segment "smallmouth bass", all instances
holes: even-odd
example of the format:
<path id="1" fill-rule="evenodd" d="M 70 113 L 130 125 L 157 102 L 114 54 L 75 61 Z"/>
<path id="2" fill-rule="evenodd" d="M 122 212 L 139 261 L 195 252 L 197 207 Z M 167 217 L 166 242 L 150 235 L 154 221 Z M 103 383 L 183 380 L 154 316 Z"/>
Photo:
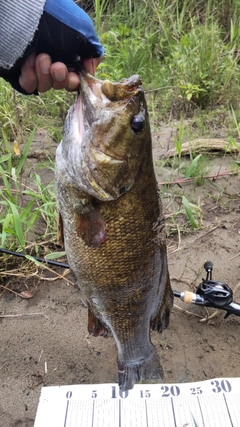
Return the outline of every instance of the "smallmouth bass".
<path id="1" fill-rule="evenodd" d="M 150 328 L 161 331 L 168 326 L 173 299 L 168 270 L 163 213 L 153 166 L 150 126 L 146 103 L 140 77 L 134 76 L 116 83 L 99 80 L 82 70 L 80 74 L 81 84 L 80 94 L 68 113 L 65 123 L 63 139 L 58 147 L 56 155 L 56 177 L 57 197 L 66 253 L 70 267 L 76 278 L 79 286 L 86 296 L 88 307 L 88 332 L 94 336 L 105 335 L 110 330 L 115 340 L 118 353 L 117 363 L 119 387 L 123 390 L 131 389 L 137 381 L 159 376 L 160 372 L 155 349 L 150 339 Z"/>

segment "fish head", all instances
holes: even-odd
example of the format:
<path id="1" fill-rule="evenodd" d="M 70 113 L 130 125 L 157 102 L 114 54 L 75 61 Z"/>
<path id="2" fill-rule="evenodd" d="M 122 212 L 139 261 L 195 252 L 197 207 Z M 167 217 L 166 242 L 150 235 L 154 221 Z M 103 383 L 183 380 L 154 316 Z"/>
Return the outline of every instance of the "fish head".
<path id="1" fill-rule="evenodd" d="M 136 75 L 116 83 L 99 80 L 83 70 L 80 74 L 81 88 L 75 104 L 70 110 L 66 120 L 63 141 L 63 156 L 68 162 L 68 172 L 77 185 L 88 194 L 104 201 L 115 200 L 132 188 L 145 158 L 147 152 L 151 153 L 151 137 L 146 103 L 140 77 Z"/>

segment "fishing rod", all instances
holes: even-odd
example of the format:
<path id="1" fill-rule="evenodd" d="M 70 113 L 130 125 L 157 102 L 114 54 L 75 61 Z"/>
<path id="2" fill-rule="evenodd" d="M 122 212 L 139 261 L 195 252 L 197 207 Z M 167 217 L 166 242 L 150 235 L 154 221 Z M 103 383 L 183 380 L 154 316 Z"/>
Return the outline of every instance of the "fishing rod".
<path id="1" fill-rule="evenodd" d="M 203 281 L 199 284 L 195 293 L 187 291 L 181 292 L 173 291 L 174 296 L 178 298 L 187 303 L 191 303 L 202 306 L 215 308 L 225 310 L 226 312 L 224 319 L 233 314 L 240 316 L 240 305 L 234 302 L 233 301 L 233 293 L 231 288 L 227 284 L 218 281 L 212 280 L 213 263 L 209 261 L 204 263 L 204 268 L 207 273 L 206 278 L 201 280 Z"/>
<path id="2" fill-rule="evenodd" d="M 61 267 L 65 268 L 69 268 L 69 265 L 64 263 L 50 260 L 44 259 L 46 258 L 41 258 L 33 256 L 31 256 L 33 259 L 38 261 L 42 263 L 46 263 L 47 264 Z M 3 253 L 8 254 L 14 256 L 23 258 L 28 259 L 28 258 L 25 254 L 8 250 L 1 248 L 0 249 L 0 253 Z"/>
<path id="3" fill-rule="evenodd" d="M 207 274 L 206 279 L 202 279 L 202 282 L 198 286 L 195 293 L 188 291 L 179 292 L 177 291 L 173 291 L 174 297 L 179 298 L 184 302 L 194 304 L 201 306 L 210 307 L 220 309 L 226 311 L 225 318 L 232 314 L 240 317 L 240 304 L 233 302 L 233 293 L 231 288 L 227 284 L 218 281 L 212 280 L 213 263 L 209 261 L 204 263 L 204 268 Z M 43 263 L 60 267 L 65 268 L 69 268 L 69 265 L 65 263 L 50 260 L 33 256 L 32 258 L 38 261 Z M 23 258 L 28 258 L 25 254 L 19 252 L 15 252 L 1 248 L 0 249 L 0 253 L 4 253 L 15 256 Z"/>

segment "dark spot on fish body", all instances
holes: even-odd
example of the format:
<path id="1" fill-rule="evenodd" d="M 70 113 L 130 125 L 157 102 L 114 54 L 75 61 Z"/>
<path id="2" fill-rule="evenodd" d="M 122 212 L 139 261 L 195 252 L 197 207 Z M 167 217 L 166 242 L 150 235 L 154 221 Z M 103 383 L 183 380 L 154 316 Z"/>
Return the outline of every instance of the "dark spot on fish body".
<path id="1" fill-rule="evenodd" d="M 126 187 L 121 187 L 119 191 L 120 195 L 122 195 L 127 192 L 128 188 Z"/>
<path id="2" fill-rule="evenodd" d="M 76 214 L 76 227 L 78 236 L 82 238 L 88 246 L 91 246 L 96 248 L 100 246 L 104 242 L 106 238 L 106 225 L 104 221 L 99 212 L 95 209 L 87 211 L 80 214 Z"/>

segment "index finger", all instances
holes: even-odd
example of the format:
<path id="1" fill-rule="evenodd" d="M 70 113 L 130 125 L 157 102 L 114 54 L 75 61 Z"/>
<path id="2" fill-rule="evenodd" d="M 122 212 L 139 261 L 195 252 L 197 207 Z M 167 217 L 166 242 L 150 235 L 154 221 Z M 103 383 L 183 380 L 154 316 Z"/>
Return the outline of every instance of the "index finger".
<path id="1" fill-rule="evenodd" d="M 36 90 L 37 86 L 37 77 L 34 65 L 35 61 L 35 57 L 36 57 L 34 53 L 32 53 L 25 61 L 22 66 L 21 69 L 21 74 L 19 78 L 19 83 L 23 90 L 24 89 L 28 94 L 32 93 Z"/>

